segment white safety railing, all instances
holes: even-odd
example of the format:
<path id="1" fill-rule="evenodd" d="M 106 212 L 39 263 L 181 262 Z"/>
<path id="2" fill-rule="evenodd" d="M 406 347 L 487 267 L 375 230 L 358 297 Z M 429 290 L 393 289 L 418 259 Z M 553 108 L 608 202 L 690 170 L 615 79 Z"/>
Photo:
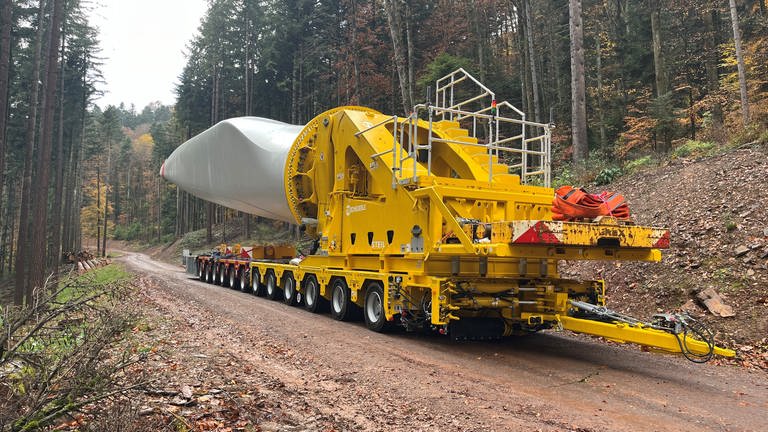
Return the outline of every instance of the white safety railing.
<path id="1" fill-rule="evenodd" d="M 360 131 L 356 135 L 386 124 L 392 124 L 393 138 L 392 149 L 373 155 L 376 159 L 392 152 L 393 174 L 392 186 L 396 187 L 399 182 L 416 182 L 419 163 L 425 164 L 428 175 L 432 175 L 432 150 L 434 142 L 485 148 L 488 158 L 488 181 L 492 183 L 494 173 L 493 164 L 498 163 L 506 165 L 510 174 L 518 174 L 522 184 L 535 183 L 549 187 L 551 183 L 551 136 L 553 125 L 527 121 L 523 112 L 506 101 L 496 103 L 495 94 L 463 69 L 459 69 L 438 80 L 436 84 L 435 103 L 419 104 L 408 117 L 401 118 L 394 116 Z M 438 138 L 433 135 L 433 123 L 443 120 L 454 121 L 469 132 L 469 136 L 476 139 L 478 143 L 446 138 Z M 418 140 L 418 120 L 423 114 L 429 124 L 426 142 Z M 409 159 L 413 160 L 411 173 L 404 173 L 404 163 Z"/>
<path id="2" fill-rule="evenodd" d="M 466 71 L 461 68 L 437 80 L 434 105 L 422 105 L 419 109 L 426 110 L 430 127 L 435 118 L 456 121 L 487 148 L 489 156 L 498 156 L 500 162 L 508 165 L 510 173 L 519 175 L 522 183 L 536 182 L 548 187 L 551 183 L 551 136 L 553 125 L 527 121 L 526 114 L 507 101 L 496 103 L 495 93 Z M 489 157 L 489 182 L 492 178 L 492 157 Z M 429 138 L 431 142 L 447 141 L 434 138 L 430 132 Z M 453 142 L 462 145 L 476 145 L 463 142 Z M 431 143 L 427 143 L 428 149 L 431 153 Z"/>

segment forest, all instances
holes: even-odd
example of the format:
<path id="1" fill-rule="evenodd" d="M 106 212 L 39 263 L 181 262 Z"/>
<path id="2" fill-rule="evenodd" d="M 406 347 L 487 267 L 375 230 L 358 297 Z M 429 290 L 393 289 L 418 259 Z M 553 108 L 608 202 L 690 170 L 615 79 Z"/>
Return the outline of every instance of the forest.
<path id="1" fill-rule="evenodd" d="M 0 45 L 0 279 L 13 288 L 13 301 L 22 304 L 67 257 L 89 244 L 98 244 L 94 253 L 103 254 L 107 238 L 165 244 L 189 232 L 205 229 L 210 242 L 213 224 L 235 219 L 250 227 L 251 218 L 192 197 L 158 177 L 161 164 L 177 145 L 221 120 L 238 116 L 260 116 L 300 125 L 324 110 L 343 105 L 363 105 L 391 114 L 406 114 L 414 104 L 426 101 L 427 87 L 443 75 L 461 66 L 536 121 L 555 123 L 553 161 L 558 184 L 606 183 L 630 169 L 663 161 L 680 148 L 736 146 L 750 141 L 768 141 L 768 17 L 765 0 L 444 0 L 434 1 L 412 0 L 209 0 L 207 12 L 185 48 L 187 63 L 179 73 L 174 106 L 154 103 L 140 109 L 125 105 L 101 107 L 94 103 L 104 88 L 98 30 L 87 20 L 92 3 L 80 0 L 1 0 Z"/>

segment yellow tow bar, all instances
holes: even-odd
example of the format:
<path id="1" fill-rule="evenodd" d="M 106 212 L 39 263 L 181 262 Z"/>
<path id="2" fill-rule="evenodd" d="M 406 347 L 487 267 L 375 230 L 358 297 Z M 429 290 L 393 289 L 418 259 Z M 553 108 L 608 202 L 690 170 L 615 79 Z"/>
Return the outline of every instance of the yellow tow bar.
<path id="1" fill-rule="evenodd" d="M 702 324 L 685 314 L 655 314 L 653 323 L 647 323 L 601 306 L 575 300 L 569 300 L 570 305 L 579 310 L 586 313 L 586 317 L 557 316 L 562 328 L 575 332 L 599 336 L 620 343 L 632 343 L 653 348 L 660 351 L 683 354 L 688 360 L 699 363 L 707 362 L 714 355 L 726 357 L 735 357 L 736 351 L 715 346 L 713 333 Z"/>
<path id="2" fill-rule="evenodd" d="M 682 353 L 681 344 L 686 347 L 692 353 L 698 356 L 705 356 L 711 353 L 726 357 L 735 357 L 736 352 L 732 350 L 715 346 L 711 348 L 707 343 L 689 336 L 677 335 L 661 330 L 624 323 L 607 323 L 585 319 L 563 316 L 559 316 L 563 328 L 574 332 L 600 336 L 619 343 L 633 343 L 672 353 Z"/>

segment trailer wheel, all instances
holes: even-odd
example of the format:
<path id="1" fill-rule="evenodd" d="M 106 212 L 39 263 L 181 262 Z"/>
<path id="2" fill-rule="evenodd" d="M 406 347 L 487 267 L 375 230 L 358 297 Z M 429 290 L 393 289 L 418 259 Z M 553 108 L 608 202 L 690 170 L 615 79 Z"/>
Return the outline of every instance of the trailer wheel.
<path id="1" fill-rule="evenodd" d="M 351 293 L 347 284 L 343 278 L 337 278 L 332 285 L 331 304 L 331 316 L 335 319 L 341 321 L 352 321 L 359 313 L 359 308 L 349 300 Z"/>
<path id="2" fill-rule="evenodd" d="M 277 286 L 276 278 L 273 271 L 269 270 L 266 274 L 265 277 L 266 293 L 266 297 L 271 300 L 278 300 L 280 293 Z"/>
<path id="3" fill-rule="evenodd" d="M 298 304 L 297 297 L 296 283 L 294 278 L 291 272 L 286 272 L 283 276 L 281 285 L 283 292 L 283 299 L 284 303 L 290 306 L 295 306 Z"/>
<path id="4" fill-rule="evenodd" d="M 206 274 L 206 282 L 210 284 L 214 283 L 214 268 L 213 263 L 209 261 L 206 264 L 205 270 Z"/>
<path id="5" fill-rule="evenodd" d="M 320 287 L 315 275 L 311 274 L 306 276 L 304 284 L 304 306 L 307 311 L 314 313 L 318 313 L 327 310 L 328 302 L 325 298 L 320 295 Z"/>
<path id="6" fill-rule="evenodd" d="M 265 291 L 265 285 L 261 284 L 260 279 L 261 279 L 259 269 L 253 266 L 252 271 L 252 291 L 254 295 L 261 297 L 265 296 L 266 292 Z"/>
<path id="7" fill-rule="evenodd" d="M 390 329 L 390 324 L 386 319 L 383 289 L 380 282 L 370 282 L 366 291 L 363 314 L 366 325 L 369 329 L 378 332 L 384 332 Z"/>
<path id="8" fill-rule="evenodd" d="M 226 287 L 227 280 L 226 275 L 226 270 L 227 268 L 225 264 L 221 263 L 218 266 L 217 279 L 216 283 L 221 286 Z"/>
<path id="9" fill-rule="evenodd" d="M 238 273 L 233 265 L 228 266 L 228 274 L 229 278 L 228 282 L 228 286 L 233 289 L 237 289 L 238 287 Z"/>
<path id="10" fill-rule="evenodd" d="M 240 270 L 239 275 L 239 285 L 240 291 L 245 292 L 250 292 L 251 288 L 249 281 L 250 272 L 246 266 Z"/>
<path id="11" fill-rule="evenodd" d="M 202 261 L 198 260 L 197 261 L 197 275 L 199 280 L 201 281 L 205 281 L 206 277 L 205 265 Z"/>
<path id="12" fill-rule="evenodd" d="M 218 262 L 213 265 L 213 284 L 217 285 L 221 285 L 220 276 L 221 270 L 221 266 Z"/>

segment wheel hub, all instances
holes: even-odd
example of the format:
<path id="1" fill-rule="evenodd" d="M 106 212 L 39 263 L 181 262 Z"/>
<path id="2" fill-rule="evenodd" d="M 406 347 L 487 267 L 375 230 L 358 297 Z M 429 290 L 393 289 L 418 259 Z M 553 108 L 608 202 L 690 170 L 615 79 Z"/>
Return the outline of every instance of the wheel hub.
<path id="1" fill-rule="evenodd" d="M 344 300 L 342 291 L 337 289 L 338 290 L 334 290 L 333 297 L 333 306 L 335 311 L 337 312 L 341 312 L 343 302 Z"/>
<path id="2" fill-rule="evenodd" d="M 366 312 L 369 318 L 373 323 L 379 320 L 381 316 L 383 310 L 381 297 L 376 293 L 371 294 L 368 299 L 366 303 Z"/>

